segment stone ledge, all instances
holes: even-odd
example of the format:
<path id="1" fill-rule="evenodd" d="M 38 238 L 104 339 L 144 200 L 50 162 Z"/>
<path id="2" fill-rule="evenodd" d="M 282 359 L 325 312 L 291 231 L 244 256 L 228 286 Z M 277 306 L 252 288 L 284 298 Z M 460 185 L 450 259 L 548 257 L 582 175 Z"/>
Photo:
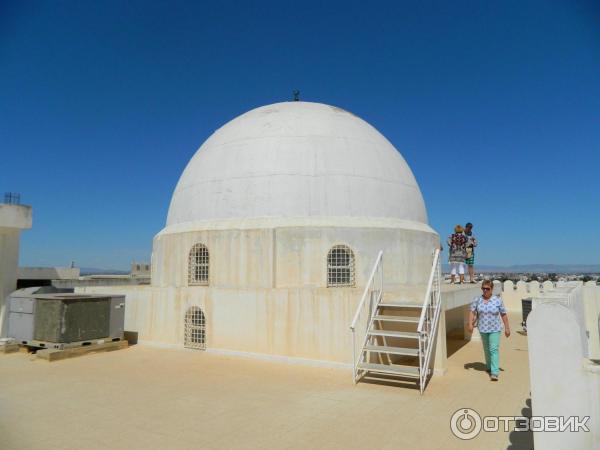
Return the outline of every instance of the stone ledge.
<path id="1" fill-rule="evenodd" d="M 46 360 L 50 362 L 84 355 L 89 353 L 113 351 L 129 347 L 127 341 L 117 341 L 78 347 L 69 348 L 61 350 L 53 349 L 44 349 L 36 352 L 37 358 Z"/>

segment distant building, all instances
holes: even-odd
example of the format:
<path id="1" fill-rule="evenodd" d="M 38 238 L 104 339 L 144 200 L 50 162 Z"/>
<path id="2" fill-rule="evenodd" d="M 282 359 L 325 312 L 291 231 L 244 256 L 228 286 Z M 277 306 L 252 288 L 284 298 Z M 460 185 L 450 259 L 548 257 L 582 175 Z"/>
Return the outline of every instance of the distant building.
<path id="1" fill-rule="evenodd" d="M 131 264 L 130 276 L 134 278 L 150 278 L 151 272 L 151 265 L 148 263 L 142 263 L 133 261 Z"/>

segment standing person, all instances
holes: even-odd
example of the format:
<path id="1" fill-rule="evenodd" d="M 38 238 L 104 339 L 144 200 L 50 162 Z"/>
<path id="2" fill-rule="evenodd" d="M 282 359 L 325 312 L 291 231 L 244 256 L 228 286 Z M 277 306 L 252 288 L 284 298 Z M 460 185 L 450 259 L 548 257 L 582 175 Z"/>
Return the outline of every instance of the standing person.
<path id="1" fill-rule="evenodd" d="M 474 268 L 474 262 L 475 258 L 474 253 L 474 249 L 478 244 L 476 239 L 472 232 L 473 224 L 469 222 L 465 225 L 465 234 L 467 238 L 466 251 L 466 257 L 465 262 L 467 266 L 468 270 L 469 278 L 470 283 L 475 283 Z"/>
<path id="2" fill-rule="evenodd" d="M 499 371 L 499 344 L 503 321 L 504 327 L 504 333 L 507 338 L 510 336 L 510 328 L 508 319 L 505 308 L 502 301 L 499 297 L 492 295 L 493 289 L 493 282 L 485 279 L 482 283 L 482 295 L 472 302 L 469 317 L 468 331 L 472 334 L 476 319 L 483 344 L 487 371 L 490 375 L 490 381 L 498 381 Z"/>
<path id="3" fill-rule="evenodd" d="M 449 249 L 449 261 L 451 265 L 451 283 L 454 284 L 457 273 L 461 284 L 464 283 L 464 279 L 466 251 L 466 246 L 467 238 L 463 233 L 463 229 L 461 225 L 456 225 L 453 234 L 449 236 L 447 242 Z"/>

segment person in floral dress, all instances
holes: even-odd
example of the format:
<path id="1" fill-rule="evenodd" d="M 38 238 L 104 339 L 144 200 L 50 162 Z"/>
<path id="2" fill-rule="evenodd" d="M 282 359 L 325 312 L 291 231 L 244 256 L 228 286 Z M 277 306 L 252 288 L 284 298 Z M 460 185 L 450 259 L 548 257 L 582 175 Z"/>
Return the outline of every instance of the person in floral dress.
<path id="1" fill-rule="evenodd" d="M 464 283 L 466 251 L 467 238 L 463 232 L 463 227 L 460 225 L 456 225 L 453 234 L 449 236 L 447 242 L 449 249 L 449 262 L 451 266 L 451 283 L 454 284 L 456 275 L 459 275 L 460 284 Z"/>

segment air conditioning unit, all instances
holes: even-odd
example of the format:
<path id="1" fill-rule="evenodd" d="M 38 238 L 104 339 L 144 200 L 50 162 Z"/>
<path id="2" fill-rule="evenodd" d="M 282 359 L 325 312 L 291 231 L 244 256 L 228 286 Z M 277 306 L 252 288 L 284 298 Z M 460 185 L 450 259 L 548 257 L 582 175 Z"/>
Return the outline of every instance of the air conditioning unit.
<path id="1" fill-rule="evenodd" d="M 8 297 L 8 337 L 14 339 L 18 343 L 34 347 L 51 348 L 63 348 L 72 344 L 83 345 L 101 340 L 108 341 L 123 340 L 124 327 L 125 295 L 113 295 L 58 293 L 47 294 L 16 291 Z"/>

